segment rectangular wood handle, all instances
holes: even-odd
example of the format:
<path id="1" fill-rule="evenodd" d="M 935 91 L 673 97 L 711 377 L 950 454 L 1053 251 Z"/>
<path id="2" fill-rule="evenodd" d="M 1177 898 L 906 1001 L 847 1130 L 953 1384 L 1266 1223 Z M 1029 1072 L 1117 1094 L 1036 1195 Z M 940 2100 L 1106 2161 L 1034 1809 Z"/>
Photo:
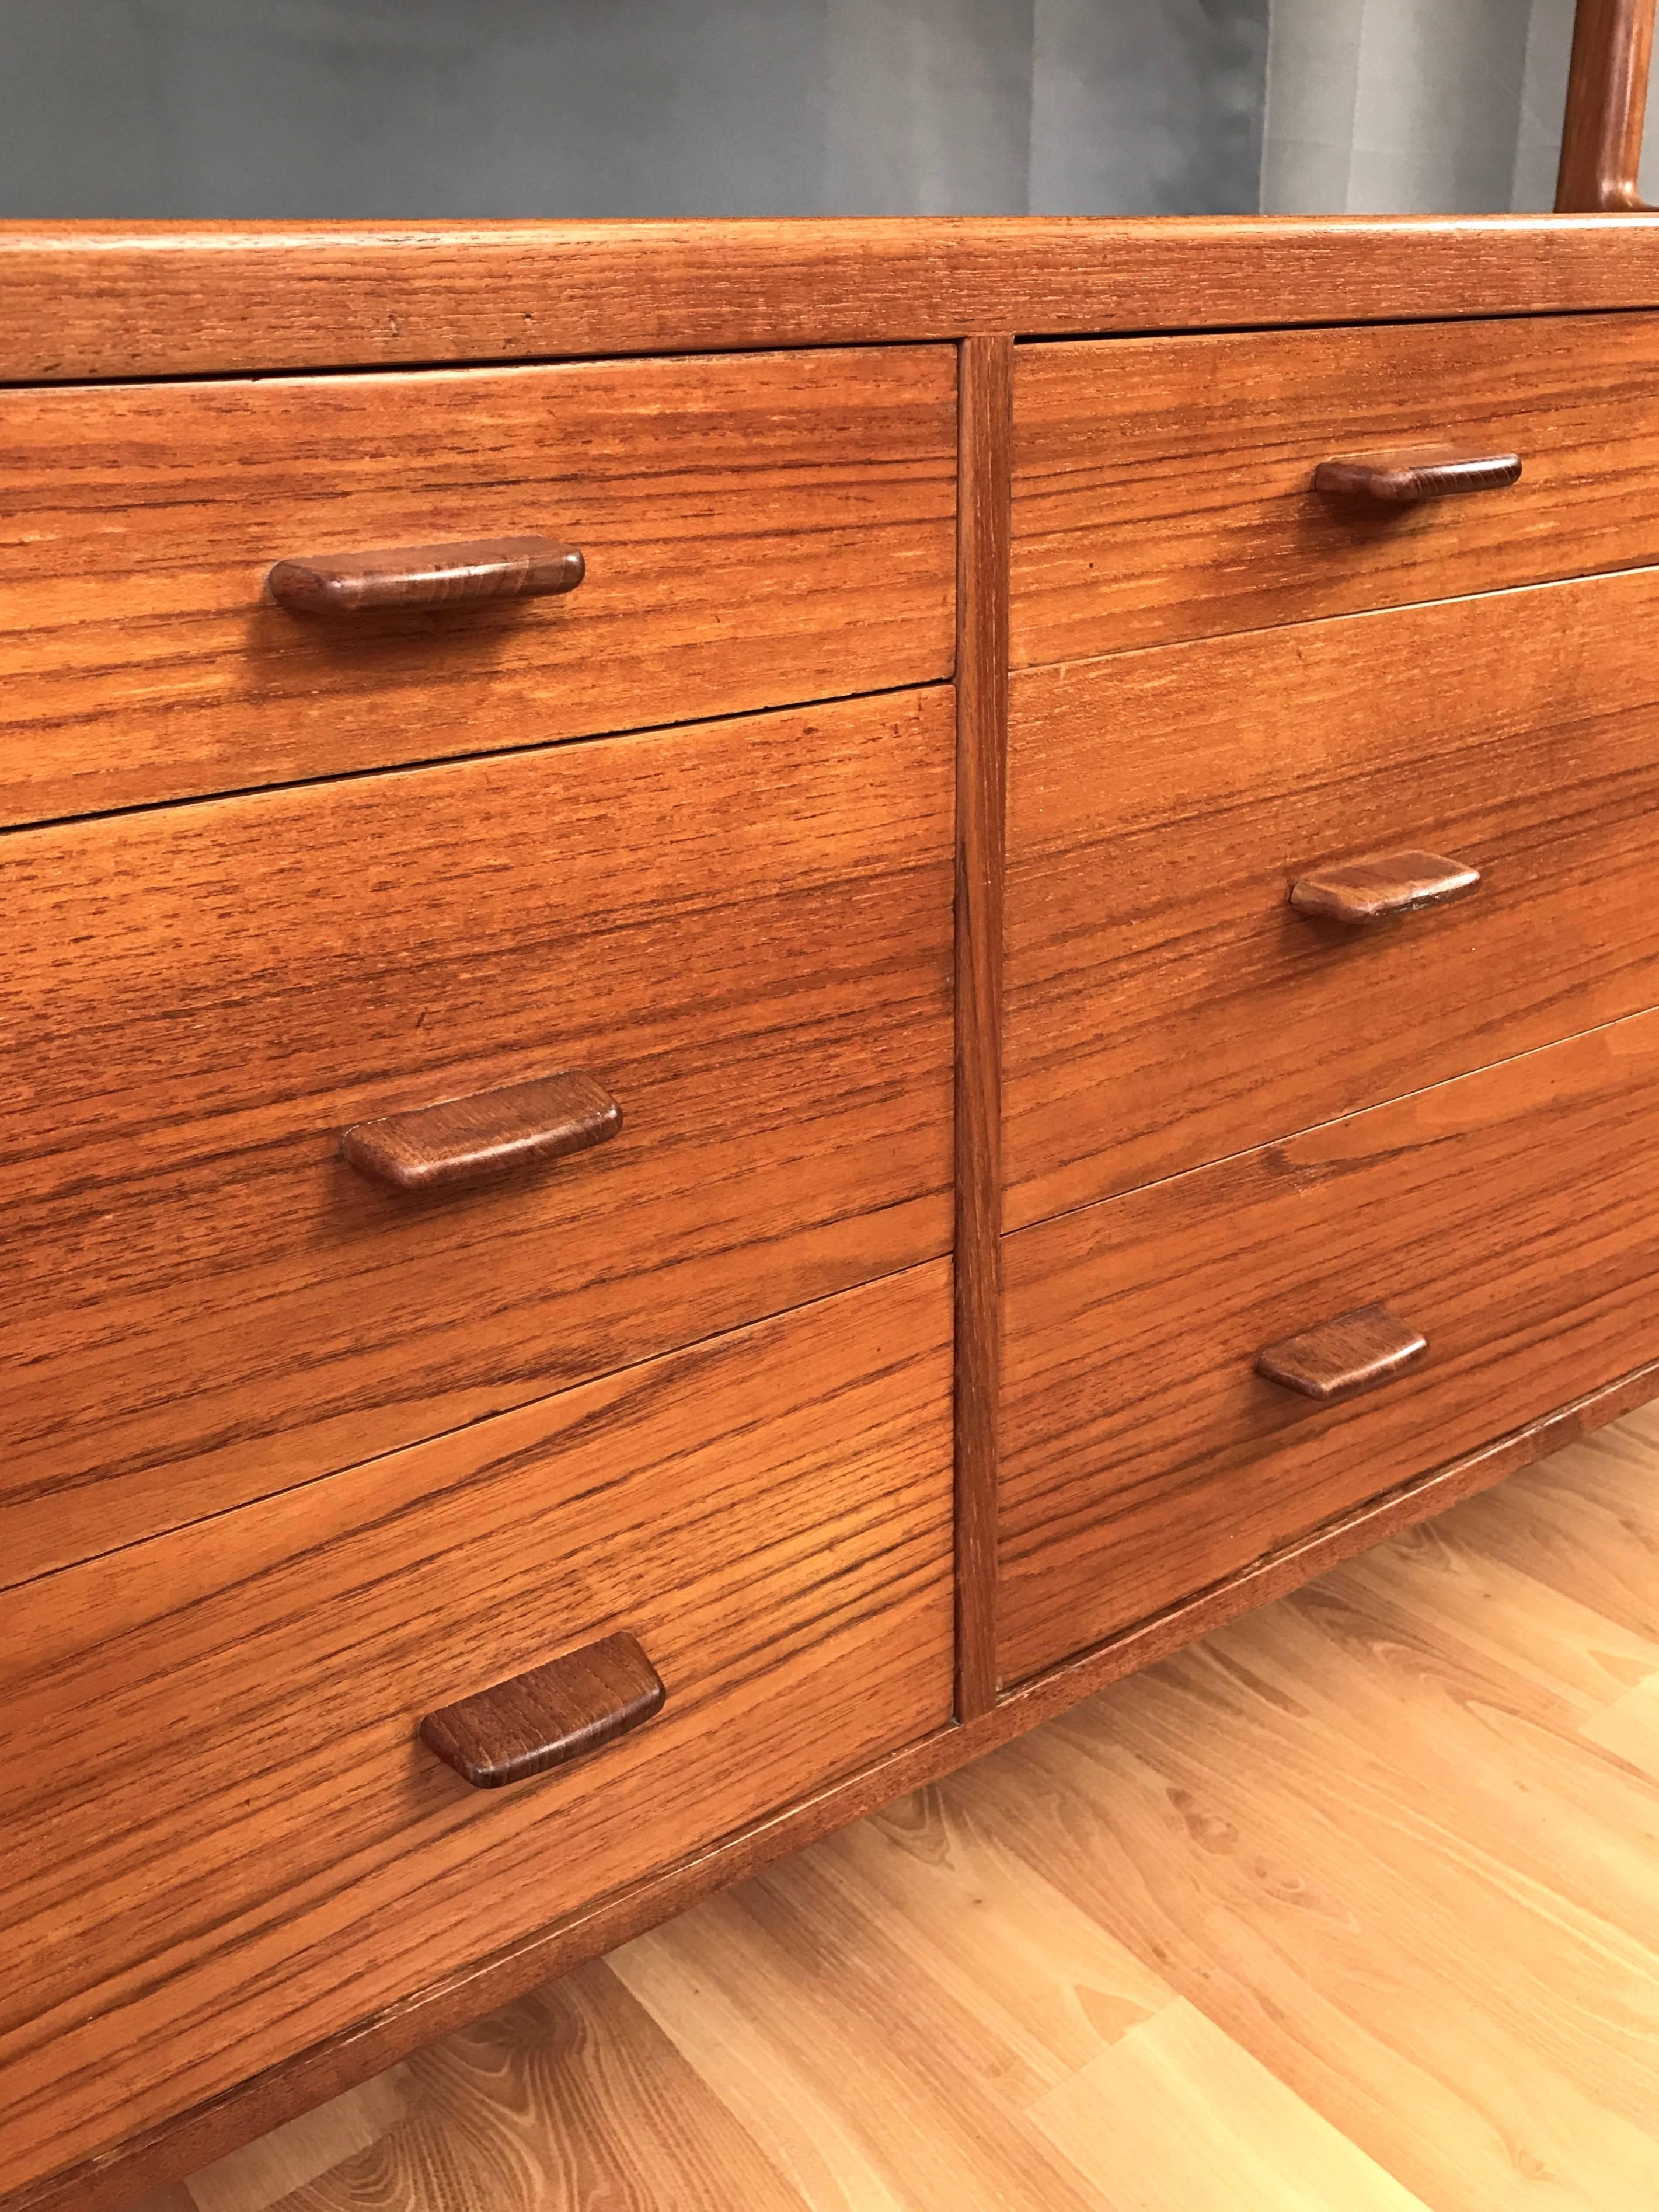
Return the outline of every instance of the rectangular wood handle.
<path id="1" fill-rule="evenodd" d="M 387 549 L 284 559 L 270 570 L 266 584 L 271 598 L 290 611 L 301 614 L 346 614 L 394 608 L 416 608 L 568 592 L 583 581 L 586 563 L 580 550 L 530 534 L 453 544 Z"/>
<path id="2" fill-rule="evenodd" d="M 1429 1346 L 1422 1334 L 1378 1304 L 1346 1312 L 1311 1329 L 1264 1348 L 1255 1357 L 1255 1373 L 1285 1389 L 1323 1404 L 1354 1397 L 1391 1381 L 1425 1358 Z"/>
<path id="3" fill-rule="evenodd" d="M 593 1078 L 574 1069 L 488 1092 L 440 1103 L 356 1125 L 343 1133 L 340 1153 L 359 1172 L 404 1191 L 474 1183 L 593 1146 L 618 1133 L 623 1120 L 621 1106 Z"/>
<path id="4" fill-rule="evenodd" d="M 427 1715 L 419 1724 L 419 1740 L 475 1788 L 496 1788 L 523 1780 L 592 1753 L 652 1717 L 665 1702 L 665 1686 L 638 1642 L 632 1635 L 617 1632 Z"/>
<path id="5" fill-rule="evenodd" d="M 1340 862 L 1308 872 L 1290 884 L 1289 903 L 1303 915 L 1355 927 L 1370 927 L 1428 908 L 1452 902 L 1473 894 L 1481 882 L 1479 871 L 1466 864 L 1415 849 Z"/>
<path id="6" fill-rule="evenodd" d="M 1413 505 L 1432 500 L 1508 488 L 1518 481 L 1523 470 L 1521 457 L 1514 453 L 1480 455 L 1438 448 L 1421 452 L 1364 454 L 1330 459 L 1317 465 L 1313 478 L 1314 489 L 1323 494 L 1389 505 Z"/>

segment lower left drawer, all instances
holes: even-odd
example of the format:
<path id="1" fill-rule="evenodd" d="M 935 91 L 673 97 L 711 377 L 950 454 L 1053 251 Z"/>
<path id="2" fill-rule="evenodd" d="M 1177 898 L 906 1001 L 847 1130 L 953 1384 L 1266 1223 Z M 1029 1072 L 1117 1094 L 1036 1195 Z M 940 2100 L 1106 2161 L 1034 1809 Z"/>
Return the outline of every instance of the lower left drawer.
<path id="1" fill-rule="evenodd" d="M 949 1720 L 952 1686 L 950 1263 L 941 1260 L 24 1586 L 7 1595 L 0 1655 L 0 2197 L 107 2149 Z M 609 1637 L 632 1638 L 665 1688 L 660 1711 L 599 1750 L 511 1787 L 474 1788 L 420 1740 L 423 1717 Z"/>

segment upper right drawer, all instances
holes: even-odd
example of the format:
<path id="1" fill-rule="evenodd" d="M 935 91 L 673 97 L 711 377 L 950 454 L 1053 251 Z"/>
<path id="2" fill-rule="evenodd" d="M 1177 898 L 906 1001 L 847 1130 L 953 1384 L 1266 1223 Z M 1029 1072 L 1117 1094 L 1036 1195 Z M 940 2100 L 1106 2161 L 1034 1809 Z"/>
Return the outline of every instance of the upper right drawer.
<path id="1" fill-rule="evenodd" d="M 1659 317 L 1630 314 L 1022 345 L 1016 355 L 1012 647 L 1017 666 L 1640 565 L 1659 559 Z M 1401 501 L 1315 489 L 1320 464 L 1354 455 L 1415 456 L 1440 451 L 1470 457 L 1518 455 L 1522 474 L 1510 488 Z"/>

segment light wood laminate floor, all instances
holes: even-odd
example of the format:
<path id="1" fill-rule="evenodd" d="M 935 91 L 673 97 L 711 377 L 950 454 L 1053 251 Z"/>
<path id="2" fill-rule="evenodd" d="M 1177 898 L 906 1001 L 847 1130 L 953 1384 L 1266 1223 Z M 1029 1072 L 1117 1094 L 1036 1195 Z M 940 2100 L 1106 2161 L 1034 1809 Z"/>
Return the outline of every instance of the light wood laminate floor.
<path id="1" fill-rule="evenodd" d="M 143 2204 L 150 2212 L 1659 2212 L 1659 1411 L 1639 1414 L 1084 1705 L 1027 1738 L 419 2056 L 366 2087 Z"/>

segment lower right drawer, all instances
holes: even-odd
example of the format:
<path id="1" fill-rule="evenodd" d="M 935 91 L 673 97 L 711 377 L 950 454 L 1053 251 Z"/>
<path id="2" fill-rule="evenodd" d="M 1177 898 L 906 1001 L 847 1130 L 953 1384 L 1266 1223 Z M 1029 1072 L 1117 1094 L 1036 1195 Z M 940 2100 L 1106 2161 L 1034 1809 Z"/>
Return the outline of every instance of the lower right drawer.
<path id="1" fill-rule="evenodd" d="M 1004 1242 L 1006 1300 L 1002 1408 L 1000 1670 L 1005 1684 L 1024 1679 L 1222 1579 L 1297 1536 L 1659 1356 L 1659 1012 L 1650 1012 L 1388 1105 L 1012 1234 Z M 1382 1386 L 1341 1402 L 1321 1403 L 1256 1373 L 1258 1352 L 1375 1304 L 1427 1339 L 1428 1352 Z"/>

